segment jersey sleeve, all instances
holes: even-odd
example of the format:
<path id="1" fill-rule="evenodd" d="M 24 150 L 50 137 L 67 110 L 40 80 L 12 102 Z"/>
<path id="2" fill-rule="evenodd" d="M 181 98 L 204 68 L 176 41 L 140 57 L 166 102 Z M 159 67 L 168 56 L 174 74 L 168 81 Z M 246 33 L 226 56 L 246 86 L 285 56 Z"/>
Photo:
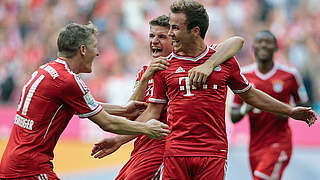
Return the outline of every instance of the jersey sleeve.
<path id="1" fill-rule="evenodd" d="M 211 44 L 209 47 L 213 49 L 216 49 L 217 48 L 219 44 Z"/>
<path id="2" fill-rule="evenodd" d="M 304 85 L 301 77 L 297 70 L 294 70 L 293 73 L 293 78 L 292 87 L 290 88 L 292 91 L 292 93 L 291 93 L 296 103 L 306 103 L 309 99 L 307 94 L 306 89 Z"/>
<path id="3" fill-rule="evenodd" d="M 235 94 L 243 93 L 244 92 L 248 91 L 251 87 L 251 85 L 241 71 L 238 62 L 234 56 L 232 59 L 231 57 L 232 67 L 232 73 L 228 81 L 228 85 Z"/>
<path id="4" fill-rule="evenodd" d="M 164 74 L 165 71 L 158 71 L 160 72 L 156 72 L 153 78 L 154 82 L 153 87 L 151 90 L 151 95 L 149 99 L 146 101 L 149 103 L 167 103 L 166 88 L 166 86 Z"/>
<path id="5" fill-rule="evenodd" d="M 87 118 L 95 115 L 99 113 L 103 109 L 101 105 L 97 103 L 84 82 L 76 75 L 66 81 L 63 98 L 64 102 L 74 109 L 80 118 Z"/>
<path id="6" fill-rule="evenodd" d="M 140 79 L 141 81 L 142 76 L 145 72 L 147 70 L 148 66 L 145 65 L 143 66 L 142 67 L 139 71 L 136 76 L 135 85 L 134 83 L 133 93 L 135 90 L 138 86 Z"/>

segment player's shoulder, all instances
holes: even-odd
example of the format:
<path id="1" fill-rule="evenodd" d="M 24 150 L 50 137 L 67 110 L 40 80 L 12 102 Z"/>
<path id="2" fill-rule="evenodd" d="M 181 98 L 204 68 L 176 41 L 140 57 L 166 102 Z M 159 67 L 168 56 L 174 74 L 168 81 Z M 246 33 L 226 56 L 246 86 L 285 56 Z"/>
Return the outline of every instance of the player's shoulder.
<path id="1" fill-rule="evenodd" d="M 142 65 L 138 72 L 136 76 L 137 78 L 141 78 L 141 76 L 145 73 L 148 68 L 148 65 L 144 64 L 145 65 Z"/>
<path id="2" fill-rule="evenodd" d="M 287 73 L 295 76 L 299 75 L 299 73 L 297 69 L 293 66 L 290 66 L 278 63 L 277 61 L 275 64 L 278 68 L 278 71 L 281 71 L 283 73 Z"/>
<path id="3" fill-rule="evenodd" d="M 257 64 L 255 63 L 251 63 L 253 64 L 246 65 L 241 67 L 241 72 L 243 72 L 245 74 L 253 73 L 257 68 Z"/>

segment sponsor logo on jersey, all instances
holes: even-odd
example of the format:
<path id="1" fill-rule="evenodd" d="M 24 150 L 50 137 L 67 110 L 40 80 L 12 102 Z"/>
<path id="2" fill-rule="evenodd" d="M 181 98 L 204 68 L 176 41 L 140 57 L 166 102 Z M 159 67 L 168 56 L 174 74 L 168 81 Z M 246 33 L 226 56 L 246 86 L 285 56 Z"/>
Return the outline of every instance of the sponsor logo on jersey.
<path id="1" fill-rule="evenodd" d="M 177 67 L 179 68 L 174 72 L 177 73 L 181 73 L 186 71 L 180 66 L 181 67 Z"/>
<path id="2" fill-rule="evenodd" d="M 94 110 L 98 105 L 93 97 L 89 91 L 88 93 L 83 96 L 84 99 L 87 104 L 91 109 L 92 110 Z"/>
<path id="3" fill-rule="evenodd" d="M 278 93 L 282 92 L 283 88 L 283 82 L 280 80 L 276 80 L 272 82 L 273 86 L 273 90 L 277 93 Z"/>

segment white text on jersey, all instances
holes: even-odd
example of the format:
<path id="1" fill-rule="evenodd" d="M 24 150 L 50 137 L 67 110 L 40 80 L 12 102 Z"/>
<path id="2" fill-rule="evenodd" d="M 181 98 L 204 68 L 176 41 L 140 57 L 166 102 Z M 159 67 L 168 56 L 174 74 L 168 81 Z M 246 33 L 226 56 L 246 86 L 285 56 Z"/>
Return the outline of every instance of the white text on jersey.
<path id="1" fill-rule="evenodd" d="M 49 66 L 47 66 L 43 69 L 48 72 L 52 77 L 54 79 L 59 76 L 59 75 L 55 69 L 48 65 Z"/>
<path id="2" fill-rule="evenodd" d="M 32 130 L 32 127 L 34 123 L 34 121 L 23 117 L 17 114 L 16 115 L 14 123 L 15 124 L 23 128 L 30 130 Z"/>

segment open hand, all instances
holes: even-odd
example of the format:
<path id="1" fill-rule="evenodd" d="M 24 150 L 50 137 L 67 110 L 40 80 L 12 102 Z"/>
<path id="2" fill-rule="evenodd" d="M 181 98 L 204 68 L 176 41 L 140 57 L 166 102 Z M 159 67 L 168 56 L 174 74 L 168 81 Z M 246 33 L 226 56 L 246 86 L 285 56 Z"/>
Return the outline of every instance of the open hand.
<path id="1" fill-rule="evenodd" d="M 212 74 L 213 68 L 210 66 L 209 66 L 205 63 L 200 65 L 196 67 L 195 67 L 188 71 L 188 76 L 190 80 L 190 84 L 195 86 L 197 87 L 201 87 L 201 85 L 205 84 L 209 75 L 210 76 L 211 72 Z"/>
<path id="2" fill-rule="evenodd" d="M 153 119 L 150 120 L 146 122 L 146 123 L 148 127 L 147 132 L 145 133 L 149 138 L 156 139 L 160 139 L 166 137 L 170 132 L 169 127 L 168 125 L 161 122 L 157 120 Z"/>
<path id="3" fill-rule="evenodd" d="M 106 138 L 99 142 L 94 145 L 93 150 L 92 148 L 91 156 L 94 156 L 94 158 L 98 158 L 100 159 L 110 154 L 111 154 L 120 148 L 122 144 L 121 144 L 117 142 L 115 137 L 110 137 L 112 138 Z"/>
<path id="4" fill-rule="evenodd" d="M 147 80 L 152 79 L 155 72 L 165 70 L 168 68 L 169 64 L 169 62 L 168 62 L 166 57 L 157 57 L 159 58 L 155 58 L 148 67 L 146 71 L 143 75 L 143 77 L 147 79 Z"/>
<path id="5" fill-rule="evenodd" d="M 305 121 L 309 126 L 309 127 L 313 124 L 314 124 L 317 119 L 316 113 L 310 108 L 312 107 L 301 107 L 297 106 L 299 107 L 294 107 L 292 111 L 289 116 L 294 119 L 299 120 Z"/>

